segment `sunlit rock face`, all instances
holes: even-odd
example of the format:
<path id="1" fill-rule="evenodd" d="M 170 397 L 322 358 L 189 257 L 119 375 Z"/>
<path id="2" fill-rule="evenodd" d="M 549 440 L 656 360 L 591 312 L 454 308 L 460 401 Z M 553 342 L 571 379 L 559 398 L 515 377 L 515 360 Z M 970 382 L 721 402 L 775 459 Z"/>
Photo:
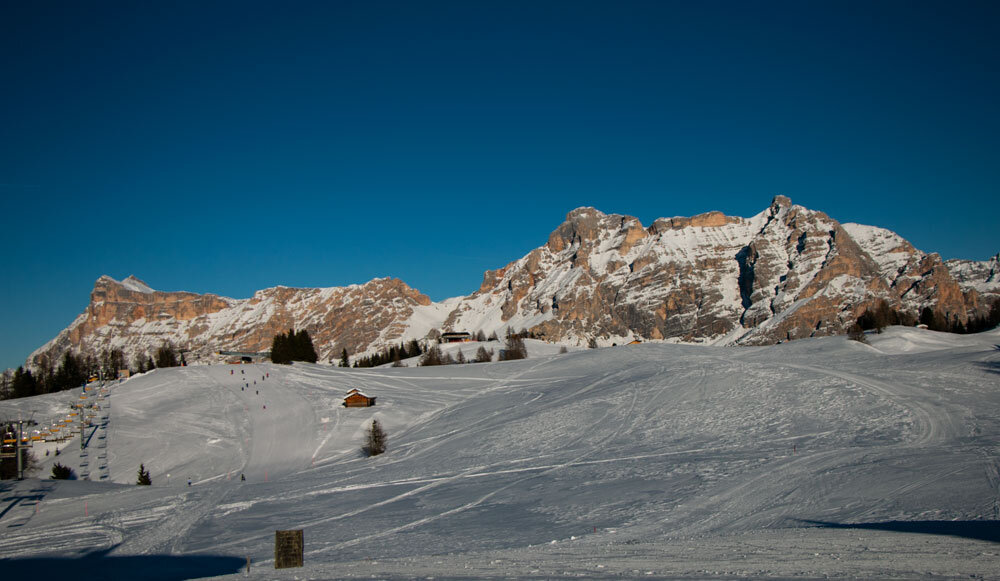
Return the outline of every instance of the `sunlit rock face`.
<path id="1" fill-rule="evenodd" d="M 589 206 L 572 210 L 542 245 L 505 267 L 486 272 L 478 289 L 470 295 L 436 303 L 398 279 L 385 278 L 346 287 L 316 288 L 275 287 L 258 291 L 250 299 L 232 299 L 209 294 L 155 291 L 134 276 L 119 282 L 105 276 L 97 280 L 87 309 L 66 329 L 30 357 L 29 366 L 43 359 L 54 362 L 67 350 L 97 354 L 106 349 L 121 348 L 128 358 L 153 352 L 165 342 L 185 351 L 188 361 L 213 360 L 217 351 L 266 351 L 275 335 L 290 329 L 308 329 L 321 360 L 337 359 L 344 348 L 352 355 L 374 352 L 387 346 L 449 330 L 503 334 L 507 329 L 526 330 L 552 341 L 604 345 L 637 339 L 732 344 L 768 344 L 790 339 L 844 333 L 864 310 L 879 300 L 914 316 L 927 306 L 958 322 L 985 314 L 1000 297 L 1000 254 L 986 261 L 948 260 L 920 251 L 892 231 L 870 226 L 839 223 L 823 213 L 796 205 L 780 195 L 764 210 L 751 218 L 731 217 L 715 211 L 692 217 L 659 218 L 645 228 L 636 217 L 603 213 Z"/>
<path id="2" fill-rule="evenodd" d="M 42 356 L 56 362 L 63 352 L 71 348 L 77 352 L 97 354 L 106 349 L 122 349 L 130 363 L 136 354 L 153 354 L 164 342 L 184 351 L 187 361 L 213 360 L 218 351 L 237 351 L 256 352 L 269 350 L 274 336 L 290 329 L 308 330 L 321 360 L 336 358 L 344 348 L 353 353 L 362 351 L 379 342 L 392 342 L 401 338 L 415 307 L 430 305 L 430 299 L 397 279 L 376 279 L 362 285 L 326 288 L 304 288 L 276 287 L 257 291 L 252 298 L 239 300 L 204 294 L 154 291 L 133 276 L 120 282 L 103 275 L 96 283 L 88 307 L 68 328 L 32 355 L 29 361 L 38 361 Z"/>
<path id="3" fill-rule="evenodd" d="M 793 205 L 787 197 L 777 196 L 766 210 L 750 218 L 730 217 L 715 211 L 692 217 L 660 218 L 647 228 L 638 219 L 587 208 L 572 210 L 543 246 L 503 268 L 487 272 L 480 287 L 447 321 L 448 327 L 491 330 L 480 322 L 489 321 L 518 330 L 524 328 L 551 340 L 608 343 L 637 339 L 762 344 L 804 337 L 842 333 L 874 302 L 883 298 L 892 307 L 915 315 L 927 305 L 950 317 L 965 320 L 989 307 L 982 293 L 999 294 L 997 259 L 981 263 L 968 261 L 942 263 L 938 255 L 922 253 L 900 237 L 886 230 L 853 224 L 843 225 L 820 212 Z"/>

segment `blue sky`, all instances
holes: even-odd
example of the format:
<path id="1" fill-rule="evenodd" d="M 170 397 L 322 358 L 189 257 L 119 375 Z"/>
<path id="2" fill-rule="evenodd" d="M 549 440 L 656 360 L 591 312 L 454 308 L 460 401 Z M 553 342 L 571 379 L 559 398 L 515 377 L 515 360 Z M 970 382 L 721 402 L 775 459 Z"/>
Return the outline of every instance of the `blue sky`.
<path id="1" fill-rule="evenodd" d="M 394 275 L 436 300 L 473 292 L 487 269 L 499 268 L 543 243 L 571 209 L 582 205 L 652 220 L 715 210 L 744 217 L 758 213 L 779 193 L 837 219 L 889 227 L 925 251 L 982 261 L 1000 250 L 996 227 L 1000 149 L 999 2 L 651 2 L 504 2 L 3 2 L 0 7 L 0 186 L 4 280 L 0 297 L 0 367 L 14 367 L 83 311 L 96 278 L 135 275 L 156 289 L 209 292 L 242 299 L 268 286 L 339 286 Z"/>

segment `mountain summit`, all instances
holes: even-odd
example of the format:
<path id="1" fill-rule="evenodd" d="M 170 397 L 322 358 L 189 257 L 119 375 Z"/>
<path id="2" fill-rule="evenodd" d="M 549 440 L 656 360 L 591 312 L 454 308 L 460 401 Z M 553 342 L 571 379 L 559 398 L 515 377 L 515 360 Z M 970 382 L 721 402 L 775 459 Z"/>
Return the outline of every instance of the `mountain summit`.
<path id="1" fill-rule="evenodd" d="M 108 348 L 121 348 L 129 358 L 152 351 L 165 341 L 189 352 L 188 361 L 211 360 L 219 350 L 266 351 L 274 335 L 290 328 L 308 329 L 321 360 L 337 358 L 343 348 L 355 355 L 441 330 L 497 332 L 525 329 L 544 339 L 580 344 L 621 342 L 635 339 L 726 344 L 766 344 L 805 337 L 843 333 L 865 309 L 881 299 L 896 309 L 916 315 L 926 306 L 957 322 L 984 314 L 1000 296 L 1000 254 L 987 261 L 941 260 L 940 255 L 921 252 L 894 232 L 870 226 L 839 223 L 825 214 L 793 204 L 786 196 L 776 196 L 767 209 L 748 219 L 710 212 L 692 217 L 659 218 L 646 228 L 637 218 L 584 207 L 571 211 L 543 245 L 502 268 L 486 272 L 478 290 L 468 296 L 437 303 L 395 278 L 376 279 L 364 284 L 329 288 L 270 287 L 244 299 L 154 290 L 133 275 L 120 282 L 104 275 L 97 280 L 87 309 L 71 325 L 29 358 L 29 365 L 45 357 L 54 362 L 67 349 L 95 353 Z"/>

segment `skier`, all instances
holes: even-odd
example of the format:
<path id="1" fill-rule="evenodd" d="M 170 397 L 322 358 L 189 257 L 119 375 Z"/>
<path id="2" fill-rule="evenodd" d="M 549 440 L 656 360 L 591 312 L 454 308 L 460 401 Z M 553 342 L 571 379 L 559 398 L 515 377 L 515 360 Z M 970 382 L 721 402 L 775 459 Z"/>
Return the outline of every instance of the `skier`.
<path id="1" fill-rule="evenodd" d="M 241 474 L 241 481 L 245 481 L 246 479 L 245 480 L 245 475 L 243 474 Z"/>
<path id="2" fill-rule="evenodd" d="M 189 478 L 187 482 L 188 486 L 190 487 L 192 484 L 192 480 Z"/>

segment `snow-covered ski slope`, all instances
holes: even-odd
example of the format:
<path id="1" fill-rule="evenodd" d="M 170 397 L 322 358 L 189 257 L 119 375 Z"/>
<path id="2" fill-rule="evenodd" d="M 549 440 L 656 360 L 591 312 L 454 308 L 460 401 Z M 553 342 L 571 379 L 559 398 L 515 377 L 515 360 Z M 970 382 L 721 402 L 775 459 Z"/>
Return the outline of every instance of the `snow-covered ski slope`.
<path id="1" fill-rule="evenodd" d="M 894 327 L 865 345 L 838 337 L 803 340 L 769 347 L 733 348 L 647 344 L 553 354 L 559 348 L 529 341 L 532 357 L 524 361 L 439 367 L 357 370 L 315 365 L 204 366 L 159 370 L 114 387 L 106 441 L 110 482 L 30 480 L 0 484 L 0 570 L 77 573 L 99 577 L 171 579 L 205 576 L 242 578 L 247 556 L 253 560 L 249 577 L 287 579 L 452 577 L 818 577 L 826 575 L 857 578 L 996 577 L 1000 568 L 1000 332 L 958 336 Z M 305 569 L 273 570 L 274 530 L 304 529 Z M 364 430 L 376 417 L 388 433 L 388 453 L 370 459 L 360 453 Z M 63 393 L 4 403 L 0 411 L 58 409 Z M 378 398 L 376 407 L 346 409 L 340 399 L 352 387 Z M 79 461 L 78 439 L 56 457 L 43 458 L 41 475 L 47 475 L 53 460 Z M 153 487 L 133 486 L 140 462 L 152 471 Z"/>

